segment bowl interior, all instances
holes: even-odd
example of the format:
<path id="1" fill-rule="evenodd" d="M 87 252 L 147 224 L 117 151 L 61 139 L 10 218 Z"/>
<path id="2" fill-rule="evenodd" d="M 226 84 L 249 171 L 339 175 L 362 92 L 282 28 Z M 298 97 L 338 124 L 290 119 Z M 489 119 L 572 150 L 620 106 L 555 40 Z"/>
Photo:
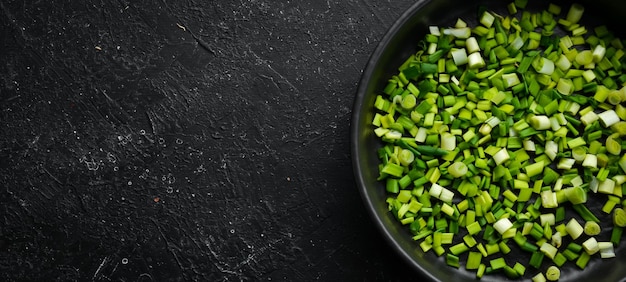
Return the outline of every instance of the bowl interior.
<path id="1" fill-rule="evenodd" d="M 397 69 L 406 58 L 418 50 L 418 42 L 427 34 L 430 24 L 444 27 L 452 26 L 459 16 L 472 25 L 476 25 L 478 6 L 484 5 L 491 10 L 506 14 L 506 6 L 510 1 L 485 0 L 479 1 L 453 0 L 419 0 L 402 15 L 381 40 L 362 75 L 353 109 L 351 134 L 353 167 L 359 189 L 373 222 L 388 240 L 391 247 L 397 250 L 398 254 L 426 278 L 443 281 L 475 281 L 475 272 L 466 271 L 463 267 L 455 269 L 446 265 L 443 257 L 437 257 L 433 252 L 423 253 L 406 228 L 400 225 L 387 209 L 386 199 L 387 195 L 383 184 L 377 181 L 379 161 L 375 151 L 382 145 L 373 133 L 371 123 L 374 115 L 373 106 L 375 98 L 382 90 L 391 76 L 397 73 Z M 585 280 L 596 281 L 615 281 L 626 280 L 626 267 L 622 266 L 626 258 L 626 243 L 622 243 L 617 250 L 617 258 L 605 260 L 593 259 L 583 272 L 571 263 L 567 263 L 561 270 L 561 281 Z M 626 2 L 616 1 L 577 1 L 586 7 L 581 23 L 590 26 L 605 24 L 622 39 L 626 38 L 621 31 L 621 20 L 626 11 Z M 546 9 L 549 2 L 530 0 L 528 11 Z M 505 277 L 500 275 L 485 275 L 481 281 L 500 281 Z M 564 14 L 572 3 L 568 1 L 551 1 L 562 6 Z M 537 271 L 528 266 L 524 279 L 530 279 Z M 594 207 L 598 211 L 602 202 Z M 528 265 L 524 258 L 521 263 Z"/>

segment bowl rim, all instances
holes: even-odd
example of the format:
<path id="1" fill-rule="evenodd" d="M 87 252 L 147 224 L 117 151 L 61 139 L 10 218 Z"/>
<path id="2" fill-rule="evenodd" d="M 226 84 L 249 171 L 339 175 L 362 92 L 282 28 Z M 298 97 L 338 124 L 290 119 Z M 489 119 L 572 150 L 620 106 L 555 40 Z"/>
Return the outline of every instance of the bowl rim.
<path id="1" fill-rule="evenodd" d="M 361 197 L 370 217 L 373 221 L 375 226 L 383 235 L 388 245 L 398 254 L 403 258 L 404 262 L 416 269 L 427 279 L 431 281 L 439 281 L 432 273 L 427 271 L 410 256 L 407 252 L 393 237 L 389 230 L 385 226 L 380 214 L 376 213 L 373 200 L 367 192 L 360 159 L 359 149 L 361 146 L 359 140 L 359 126 L 356 122 L 361 120 L 361 116 L 363 113 L 359 110 L 363 105 L 367 90 L 369 84 L 380 59 L 392 40 L 396 36 L 398 31 L 412 18 L 417 11 L 433 0 L 418 0 L 404 11 L 386 31 L 374 50 L 369 57 L 366 65 L 361 75 L 357 89 L 356 96 L 352 108 L 353 110 L 351 120 L 351 156 L 353 167 L 353 171 Z"/>

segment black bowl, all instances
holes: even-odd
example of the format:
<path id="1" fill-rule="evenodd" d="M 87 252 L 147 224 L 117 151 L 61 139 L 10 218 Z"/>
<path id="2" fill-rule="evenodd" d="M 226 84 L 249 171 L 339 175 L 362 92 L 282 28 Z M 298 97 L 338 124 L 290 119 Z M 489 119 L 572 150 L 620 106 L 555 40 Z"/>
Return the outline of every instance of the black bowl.
<path id="1" fill-rule="evenodd" d="M 476 281 L 475 272 L 466 271 L 462 266 L 458 270 L 447 265 L 442 257 L 437 257 L 433 252 L 423 253 L 405 226 L 401 226 L 388 210 L 386 201 L 387 195 L 383 184 L 377 181 L 379 160 L 375 151 L 382 145 L 379 139 L 373 134 L 371 122 L 374 115 L 373 105 L 377 94 L 381 93 L 391 75 L 397 74 L 397 70 L 407 57 L 417 51 L 419 40 L 427 34 L 429 25 L 450 26 L 460 17 L 475 26 L 479 6 L 483 5 L 490 9 L 506 14 L 506 5 L 512 1 L 418 0 L 391 27 L 382 39 L 372 55 L 362 75 L 353 107 L 351 134 L 353 168 L 358 187 L 372 220 L 389 244 L 419 275 L 434 281 Z M 561 268 L 561 281 L 626 281 L 626 241 L 616 249 L 617 258 L 604 260 L 593 259 L 585 269 L 581 271 L 570 262 Z M 591 26 L 605 24 L 624 40 L 622 19 L 626 14 L 626 1 L 584 1 L 579 1 L 585 8 L 582 24 Z M 546 9 L 549 1 L 530 0 L 528 10 Z M 506 278 L 501 275 L 484 275 L 481 281 L 500 281 Z M 565 13 L 572 2 L 555 0 L 551 2 L 560 5 Z M 528 266 L 524 279 L 528 280 L 538 272 Z M 596 203 L 596 210 L 604 203 Z M 522 260 L 523 265 L 528 262 Z"/>

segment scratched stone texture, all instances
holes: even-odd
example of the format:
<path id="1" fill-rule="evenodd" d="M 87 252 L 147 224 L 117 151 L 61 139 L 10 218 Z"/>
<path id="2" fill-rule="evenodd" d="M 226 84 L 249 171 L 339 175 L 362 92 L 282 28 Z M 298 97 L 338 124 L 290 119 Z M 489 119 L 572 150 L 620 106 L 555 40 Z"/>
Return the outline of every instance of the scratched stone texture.
<path id="1" fill-rule="evenodd" d="M 0 281 L 238 281 L 242 280 L 329 281 L 403 280 L 415 277 L 385 244 L 365 212 L 352 175 L 349 138 L 351 107 L 360 75 L 372 50 L 396 18 L 414 2 L 410 0 L 344 0 L 134 1 L 5 1 L 0 1 Z"/>

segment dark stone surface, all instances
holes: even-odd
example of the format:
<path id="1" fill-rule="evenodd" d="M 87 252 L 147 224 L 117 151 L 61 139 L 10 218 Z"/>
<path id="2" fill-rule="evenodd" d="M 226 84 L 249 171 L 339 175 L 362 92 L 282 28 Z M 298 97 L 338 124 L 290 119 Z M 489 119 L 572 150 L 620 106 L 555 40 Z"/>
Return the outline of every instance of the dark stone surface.
<path id="1" fill-rule="evenodd" d="M 362 68 L 384 32 L 413 1 L 407 0 L 260 1 L 254 0 L 228 1 L 22 1 L 0 0 L 0 147 L 0 281 L 221 281 L 256 280 L 389 281 L 416 278 L 387 246 L 365 212 L 352 175 L 349 138 L 351 107 Z"/>

